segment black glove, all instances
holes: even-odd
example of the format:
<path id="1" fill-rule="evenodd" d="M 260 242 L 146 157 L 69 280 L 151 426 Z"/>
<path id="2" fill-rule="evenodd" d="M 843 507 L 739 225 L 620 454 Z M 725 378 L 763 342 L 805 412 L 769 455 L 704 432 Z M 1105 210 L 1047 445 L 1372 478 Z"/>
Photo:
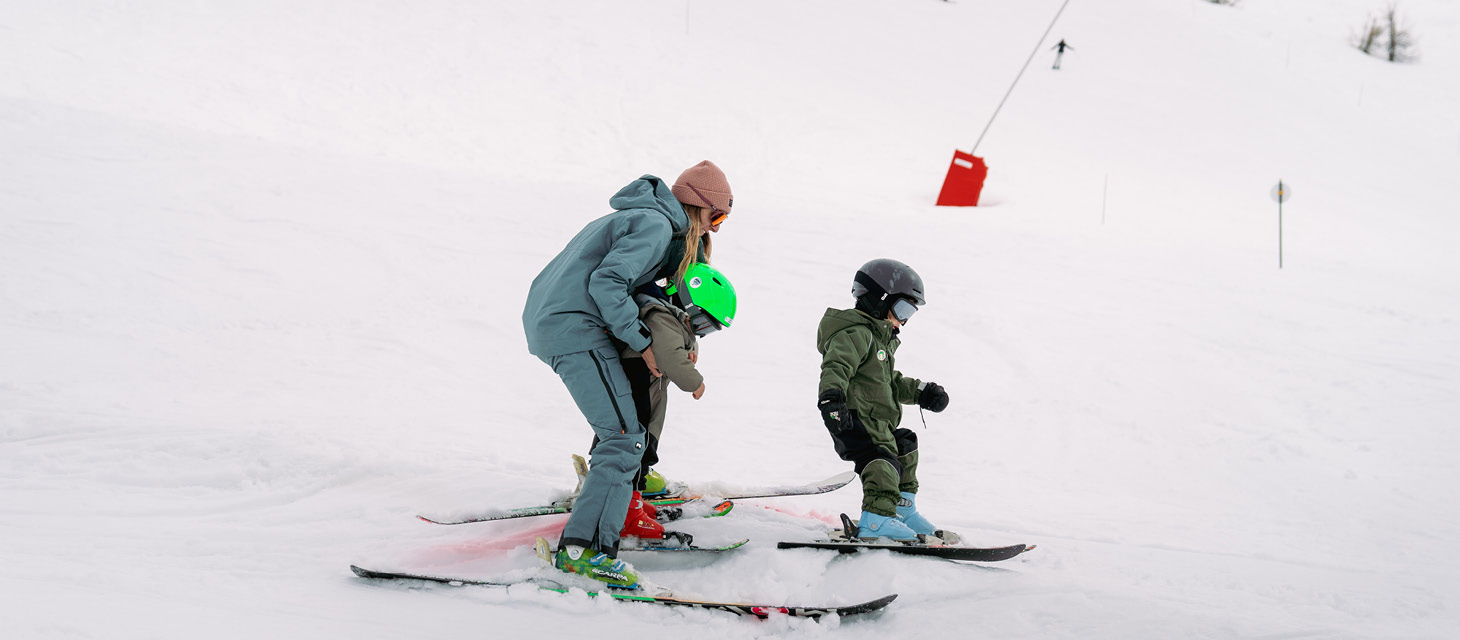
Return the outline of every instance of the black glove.
<path id="1" fill-rule="evenodd" d="M 847 408 L 845 394 L 841 389 L 828 389 L 820 394 L 818 401 L 818 408 L 822 415 L 824 423 L 827 429 L 834 434 L 843 432 L 851 429 L 853 424 L 850 412 Z"/>
<path id="2" fill-rule="evenodd" d="M 920 407 L 936 413 L 940 412 L 946 408 L 949 402 L 949 397 L 944 388 L 935 383 L 927 382 L 919 394 L 917 402 Z"/>

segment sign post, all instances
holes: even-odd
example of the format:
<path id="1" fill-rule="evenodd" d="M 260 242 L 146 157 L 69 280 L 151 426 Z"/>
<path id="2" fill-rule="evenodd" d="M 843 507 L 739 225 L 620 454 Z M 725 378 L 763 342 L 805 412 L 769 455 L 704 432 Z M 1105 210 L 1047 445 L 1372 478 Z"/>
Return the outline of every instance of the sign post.
<path id="1" fill-rule="evenodd" d="M 1272 198 L 1278 202 L 1278 265 L 1280 269 L 1283 267 L 1283 222 L 1282 205 L 1286 200 L 1291 198 L 1291 187 L 1280 180 L 1271 192 Z"/>

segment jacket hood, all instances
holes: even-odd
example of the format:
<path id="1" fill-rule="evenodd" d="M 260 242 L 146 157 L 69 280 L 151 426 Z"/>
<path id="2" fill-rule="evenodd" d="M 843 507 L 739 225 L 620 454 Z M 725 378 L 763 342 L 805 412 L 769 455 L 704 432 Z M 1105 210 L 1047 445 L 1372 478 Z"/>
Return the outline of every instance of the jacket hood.
<path id="1" fill-rule="evenodd" d="M 871 329 L 880 340 L 886 342 L 894 336 L 891 325 L 885 321 L 876 320 L 861 311 L 853 309 L 843 310 L 829 308 L 823 318 L 818 328 L 818 347 L 824 350 L 826 346 L 826 341 L 835 334 L 854 326 L 864 326 Z"/>
<path id="2" fill-rule="evenodd" d="M 689 316 L 688 313 L 666 300 L 650 295 L 639 293 L 634 296 L 635 302 L 639 305 L 641 318 L 646 316 L 650 311 L 663 311 L 671 314 L 680 319 L 688 320 Z"/>
<path id="3" fill-rule="evenodd" d="M 646 174 L 622 188 L 610 198 L 610 205 L 614 210 L 645 209 L 660 212 L 669 220 L 675 235 L 682 235 L 689 228 L 689 220 L 683 206 L 673 194 L 670 186 L 658 177 Z"/>

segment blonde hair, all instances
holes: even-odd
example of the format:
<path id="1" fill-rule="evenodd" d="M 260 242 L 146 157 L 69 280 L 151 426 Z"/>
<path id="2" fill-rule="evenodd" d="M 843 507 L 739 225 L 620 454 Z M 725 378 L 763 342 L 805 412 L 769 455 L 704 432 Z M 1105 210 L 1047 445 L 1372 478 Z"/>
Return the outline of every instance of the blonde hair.
<path id="1" fill-rule="evenodd" d="M 673 281 L 678 282 L 682 281 L 687 270 L 698 261 L 696 256 L 702 248 L 706 263 L 709 263 L 712 250 L 710 235 L 701 225 L 701 217 L 706 208 L 694 205 L 682 204 L 689 218 L 689 228 L 685 237 L 684 256 L 676 269 Z"/>

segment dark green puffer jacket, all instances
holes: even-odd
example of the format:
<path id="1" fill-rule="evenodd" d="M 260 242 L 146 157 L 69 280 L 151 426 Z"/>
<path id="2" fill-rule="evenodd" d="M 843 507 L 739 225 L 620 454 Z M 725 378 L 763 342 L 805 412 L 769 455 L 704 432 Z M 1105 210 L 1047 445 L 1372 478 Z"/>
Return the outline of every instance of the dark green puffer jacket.
<path id="1" fill-rule="evenodd" d="M 818 349 L 823 355 L 818 394 L 832 388 L 841 389 L 846 395 L 848 408 L 855 411 L 876 443 L 897 452 L 896 444 L 891 440 L 891 431 L 900 425 L 902 414 L 901 404 L 916 404 L 920 380 L 904 376 L 895 369 L 894 354 L 901 341 L 894 336 L 892 325 L 887 321 L 874 319 L 861 311 L 828 309 L 818 328 Z"/>

